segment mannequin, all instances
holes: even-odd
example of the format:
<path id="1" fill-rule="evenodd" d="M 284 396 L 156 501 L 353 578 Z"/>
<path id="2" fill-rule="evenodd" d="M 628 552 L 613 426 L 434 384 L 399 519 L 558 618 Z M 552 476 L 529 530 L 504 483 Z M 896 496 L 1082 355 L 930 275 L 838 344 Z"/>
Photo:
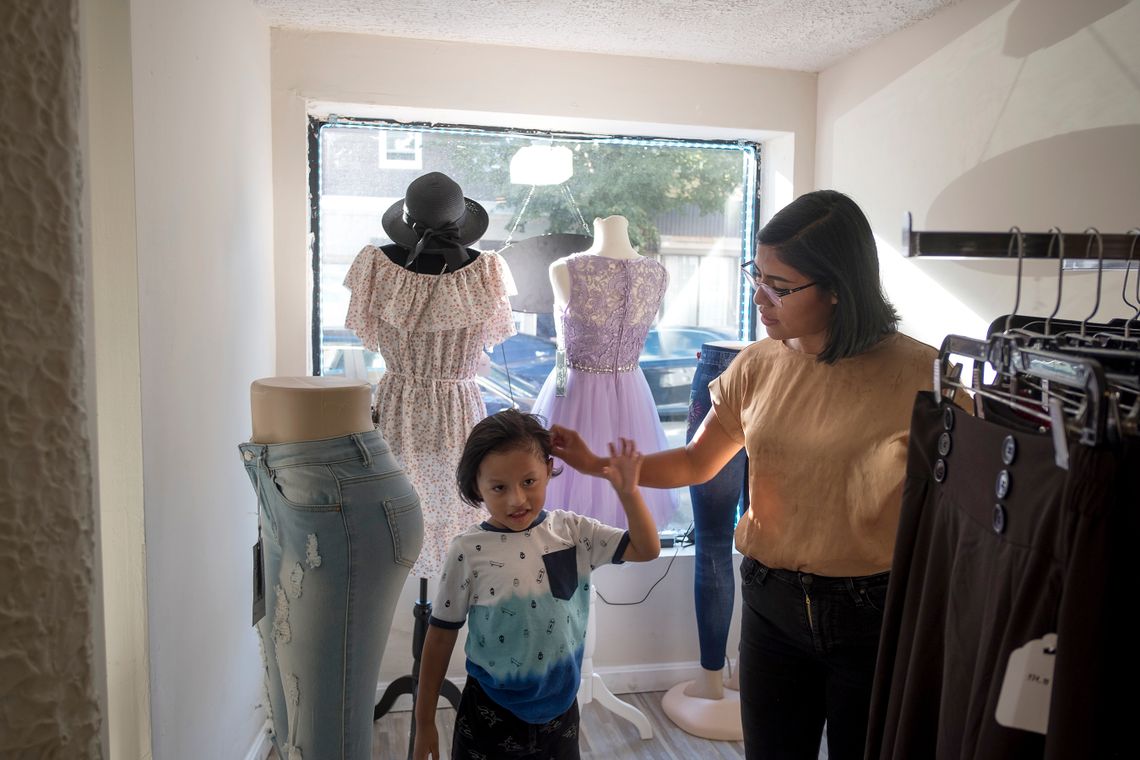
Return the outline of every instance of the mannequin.
<path id="1" fill-rule="evenodd" d="M 319 377 L 275 377 L 256 380 L 251 384 L 251 442 L 238 446 L 245 467 L 259 498 L 259 540 L 254 552 L 255 592 L 254 623 L 258 628 L 264 659 L 266 683 L 265 703 L 279 757 L 342 757 L 348 760 L 370 760 L 372 736 L 371 707 L 395 604 L 424 536 L 418 496 L 370 419 L 370 386 L 365 382 Z"/>
<path id="2" fill-rule="evenodd" d="M 654 320 L 667 286 L 667 274 L 662 264 L 638 254 L 628 239 L 628 221 L 620 215 L 594 219 L 594 240 L 588 250 L 558 259 L 549 268 L 559 349 L 558 365 L 545 382 L 532 410 L 550 422 L 575 429 L 601 450 L 619 437 L 634 438 L 643 454 L 667 448 L 653 396 L 637 363 L 649 326 Z M 547 486 L 547 507 L 571 509 L 614 525 L 625 525 L 624 516 L 610 494 L 601 491 L 606 482 L 567 468 Z M 582 668 L 583 680 L 579 695 L 581 705 L 597 699 L 601 705 L 634 723 L 643 739 L 652 737 L 652 728 L 644 714 L 613 695 L 593 669 L 594 637 L 588 633 Z M 642 489 L 647 505 L 659 525 L 676 510 L 671 491 Z M 591 622 L 596 592 L 591 589 Z M 577 294 L 589 290 L 590 300 Z"/>
<path id="3" fill-rule="evenodd" d="M 690 487 L 694 516 L 695 557 L 694 588 L 701 669 L 694 680 L 681 683 L 668 690 L 662 701 L 663 710 L 672 721 L 689 733 L 715 740 L 738 741 L 744 737 L 735 672 L 729 681 L 724 678 L 725 651 L 732 617 L 736 582 L 732 557 L 733 534 L 743 499 L 743 509 L 747 510 L 747 457 L 742 449 L 708 482 Z M 746 343 L 737 341 L 714 341 L 702 345 L 692 383 L 686 440 L 691 440 L 708 413 L 711 403 L 708 385 L 726 369 Z"/>
<path id="4" fill-rule="evenodd" d="M 594 236 L 592 245 L 581 253 L 603 256 L 608 258 L 629 260 L 642 258 L 629 241 L 628 232 L 628 219 L 618 215 L 612 215 L 604 218 L 594 218 Z M 570 275 L 567 263 L 568 257 L 564 257 L 553 262 L 549 268 L 549 277 L 554 296 L 555 315 L 564 312 L 570 297 Z M 563 346 L 562 321 L 555 318 L 555 327 L 559 345 Z"/>
<path id="5" fill-rule="evenodd" d="M 465 196 L 457 183 L 437 171 L 412 180 L 403 199 L 391 205 L 380 221 L 392 244 L 378 248 L 367 244 L 357 255 L 343 283 L 352 292 L 344 325 L 355 332 L 365 348 L 382 354 L 387 368 L 374 389 L 376 423 L 422 499 L 426 539 L 411 572 L 420 579 L 419 596 L 414 607 L 413 660 L 412 673 L 393 680 L 375 706 L 374 719 L 385 714 L 400 695 L 410 694 L 415 702 L 421 652 L 431 608 L 427 579 L 440 575 L 450 540 L 471 524 L 471 507 L 461 501 L 455 485 L 455 468 L 469 431 L 487 413 L 475 377 L 485 350 L 515 333 L 508 295 L 514 289 L 504 261 L 495 253 L 470 248 L 488 228 L 488 215 L 481 205 Z M 459 690 L 446 680 L 441 693 L 447 701 L 458 706 Z"/>
<path id="6" fill-rule="evenodd" d="M 633 438 L 645 454 L 666 448 L 665 436 L 651 392 L 637 363 L 649 327 L 655 319 L 669 279 L 663 265 L 636 252 L 629 239 L 627 218 L 615 215 L 594 220 L 594 240 L 588 250 L 561 258 L 549 266 L 549 278 L 554 297 L 555 328 L 559 349 L 559 361 L 537 397 L 533 410 L 552 424 L 560 424 L 584 432 L 600 450 L 619 437 Z M 550 506 L 571 509 L 614 525 L 624 525 L 624 515 L 613 495 L 603 490 L 604 482 L 568 469 L 548 486 L 547 499 Z M 645 489 L 646 503 L 658 525 L 670 518 L 676 507 L 671 491 Z M 579 294 L 575 303 L 575 282 L 583 294 L 590 289 L 589 301 Z"/>

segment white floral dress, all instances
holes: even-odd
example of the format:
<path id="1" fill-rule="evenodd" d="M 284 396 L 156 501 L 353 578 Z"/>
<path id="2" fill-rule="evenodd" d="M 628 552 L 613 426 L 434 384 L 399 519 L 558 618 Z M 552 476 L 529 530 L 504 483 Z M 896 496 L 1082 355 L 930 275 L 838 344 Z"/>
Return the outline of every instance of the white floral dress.
<path id="1" fill-rule="evenodd" d="M 393 262 L 378 247 L 365 246 L 356 257 L 343 283 L 352 292 L 345 324 L 357 334 L 366 349 L 381 353 L 387 366 L 374 394 L 380 429 L 413 484 L 421 500 L 425 526 L 423 549 L 411 572 L 420 578 L 439 576 L 451 539 L 481 519 L 481 515 L 460 500 L 454 474 L 468 433 L 487 414 L 475 378 L 483 352 L 516 333 L 508 298 L 515 291 L 508 267 L 498 253 L 482 252 L 475 261 L 458 270 L 438 275 L 414 273 Z"/>

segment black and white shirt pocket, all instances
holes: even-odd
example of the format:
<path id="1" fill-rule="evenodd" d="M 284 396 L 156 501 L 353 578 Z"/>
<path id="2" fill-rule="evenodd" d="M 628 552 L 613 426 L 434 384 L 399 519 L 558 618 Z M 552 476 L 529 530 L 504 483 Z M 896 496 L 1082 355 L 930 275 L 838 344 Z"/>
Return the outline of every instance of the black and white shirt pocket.
<path id="1" fill-rule="evenodd" d="M 578 585 L 577 558 L 576 546 L 568 548 L 544 554 L 543 559 L 552 595 L 557 599 L 566 600 L 571 599 Z"/>

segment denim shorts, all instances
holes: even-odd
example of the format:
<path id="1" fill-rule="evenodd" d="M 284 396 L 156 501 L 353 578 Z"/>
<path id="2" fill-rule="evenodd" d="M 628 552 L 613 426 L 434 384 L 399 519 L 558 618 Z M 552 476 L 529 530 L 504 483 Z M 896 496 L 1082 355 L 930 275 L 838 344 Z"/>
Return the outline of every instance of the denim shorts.
<path id="1" fill-rule="evenodd" d="M 418 496 L 378 430 L 323 440 L 276 444 L 241 444 L 238 449 L 258 498 L 266 613 L 258 624 L 266 672 L 266 703 L 279 756 L 347 760 L 370 760 L 376 682 L 395 604 L 423 542 L 423 521 Z"/>

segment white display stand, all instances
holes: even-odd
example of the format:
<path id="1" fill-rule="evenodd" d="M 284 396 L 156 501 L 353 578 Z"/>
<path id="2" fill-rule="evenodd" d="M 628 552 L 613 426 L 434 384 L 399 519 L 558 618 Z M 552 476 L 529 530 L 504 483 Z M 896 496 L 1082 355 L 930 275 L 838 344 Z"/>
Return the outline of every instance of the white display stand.
<path id="1" fill-rule="evenodd" d="M 612 693 L 598 674 L 594 672 L 592 657 L 596 642 L 596 619 L 595 615 L 596 595 L 594 584 L 590 583 L 589 613 L 582 667 L 582 678 L 577 698 L 582 707 L 595 699 L 604 707 L 616 715 L 629 721 L 638 729 L 640 737 L 644 740 L 651 739 L 653 734 L 649 720 L 639 709 L 619 699 Z"/>
<path id="2" fill-rule="evenodd" d="M 743 733 L 739 691 L 727 688 L 720 699 L 710 699 L 685 695 L 685 689 L 694 682 L 687 681 L 675 685 L 667 691 L 662 700 L 662 707 L 667 716 L 679 727 L 688 733 L 703 738 L 718 741 L 743 741 Z"/>

